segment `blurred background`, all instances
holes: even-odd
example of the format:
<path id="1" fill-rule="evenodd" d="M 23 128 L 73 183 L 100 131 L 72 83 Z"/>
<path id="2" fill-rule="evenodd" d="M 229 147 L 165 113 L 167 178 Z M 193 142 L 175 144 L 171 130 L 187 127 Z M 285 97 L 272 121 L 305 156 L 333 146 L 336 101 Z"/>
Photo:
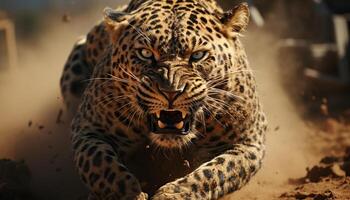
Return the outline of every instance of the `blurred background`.
<path id="1" fill-rule="evenodd" d="M 349 40 L 350 4 L 349 0 L 248 0 L 251 10 L 251 25 L 242 38 L 257 79 L 260 95 L 270 122 L 270 128 L 267 139 L 267 153 L 264 166 L 255 178 L 244 188 L 226 199 L 332 199 L 350 199 L 350 130 L 349 126 L 350 114 L 350 89 Z M 79 180 L 72 164 L 69 136 L 69 120 L 59 92 L 59 80 L 63 66 L 77 38 L 87 33 L 95 23 L 101 20 L 103 7 L 117 7 L 129 2 L 122 0 L 0 0 L 0 159 L 0 195 L 0 200 L 15 199 L 25 200 L 36 199 L 71 200 L 86 198 L 86 191 Z M 232 8 L 241 1 L 233 0 L 217 1 L 226 9 Z"/>

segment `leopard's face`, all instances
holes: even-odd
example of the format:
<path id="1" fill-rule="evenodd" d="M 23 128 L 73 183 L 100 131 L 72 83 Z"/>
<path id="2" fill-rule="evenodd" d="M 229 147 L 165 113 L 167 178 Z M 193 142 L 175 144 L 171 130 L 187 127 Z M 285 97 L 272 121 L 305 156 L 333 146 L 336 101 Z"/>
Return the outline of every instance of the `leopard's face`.
<path id="1" fill-rule="evenodd" d="M 210 12 L 203 7 L 186 2 L 177 7 L 173 7 L 165 2 L 152 2 L 133 13 L 121 16 L 122 20 L 116 25 L 114 20 L 112 27 L 113 34 L 111 38 L 113 39 L 112 75 L 115 79 L 115 84 L 118 88 L 118 96 L 124 96 L 119 99 L 125 103 L 123 115 L 134 123 L 139 123 L 147 125 L 150 139 L 157 145 L 167 148 L 181 148 L 199 135 L 195 125 L 205 123 L 205 116 L 214 115 L 227 108 L 227 104 L 220 99 L 221 92 L 229 92 L 232 76 L 228 76 L 233 69 L 235 63 L 234 56 L 235 52 L 231 40 L 225 32 L 224 24 L 216 14 Z M 192 11 L 183 10 L 183 7 L 190 7 Z"/>

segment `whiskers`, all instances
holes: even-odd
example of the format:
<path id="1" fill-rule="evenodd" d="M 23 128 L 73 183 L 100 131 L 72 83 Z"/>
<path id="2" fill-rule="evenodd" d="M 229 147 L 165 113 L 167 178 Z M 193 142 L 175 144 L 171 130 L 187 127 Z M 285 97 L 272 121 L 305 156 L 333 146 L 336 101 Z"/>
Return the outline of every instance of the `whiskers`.
<path id="1" fill-rule="evenodd" d="M 126 125 L 128 130 L 132 124 L 141 124 L 145 114 L 139 106 L 136 99 L 137 85 L 142 81 L 135 74 L 126 67 L 119 64 L 116 68 L 111 68 L 110 73 L 105 74 L 101 77 L 97 77 L 84 80 L 90 82 L 91 86 L 89 92 L 94 94 L 93 105 L 98 109 L 102 110 L 111 109 L 114 113 L 118 113 L 120 121 Z"/>
<path id="2" fill-rule="evenodd" d="M 134 81 L 138 82 L 141 82 L 139 78 L 131 71 L 125 66 L 121 65 L 119 65 L 115 68 L 112 68 L 112 66 L 110 70 L 120 70 L 125 74 L 127 75 L 127 78 L 123 78 L 115 75 L 111 72 L 106 74 L 102 77 L 99 77 L 91 78 L 83 80 L 83 82 L 92 82 L 97 80 L 98 81 L 103 81 L 101 82 L 107 81 L 105 82 L 112 81 L 117 82 L 131 84 L 129 83 Z M 107 77 L 104 77 L 105 76 Z"/>
<path id="3" fill-rule="evenodd" d="M 238 105 L 243 107 L 247 100 L 242 96 L 237 93 L 228 87 L 227 90 L 219 88 L 219 86 L 227 86 L 233 79 L 235 74 L 241 74 L 245 73 L 248 75 L 253 73 L 253 71 L 249 69 L 241 69 L 243 70 L 238 70 L 227 73 L 223 76 L 218 76 L 211 79 L 207 82 L 208 94 L 204 102 L 203 111 L 207 113 L 214 119 L 223 127 L 226 127 L 217 119 L 217 115 L 224 115 L 229 118 L 234 119 L 235 117 L 233 111 L 234 107 Z"/>
<path id="4" fill-rule="evenodd" d="M 120 66 L 119 64 L 117 69 L 119 69 L 127 75 L 134 81 L 139 82 L 141 82 L 141 80 L 131 71 L 127 69 L 125 69 L 125 67 L 121 65 Z M 116 76 L 111 75 L 114 77 Z M 118 78 L 117 76 L 116 78 Z"/>

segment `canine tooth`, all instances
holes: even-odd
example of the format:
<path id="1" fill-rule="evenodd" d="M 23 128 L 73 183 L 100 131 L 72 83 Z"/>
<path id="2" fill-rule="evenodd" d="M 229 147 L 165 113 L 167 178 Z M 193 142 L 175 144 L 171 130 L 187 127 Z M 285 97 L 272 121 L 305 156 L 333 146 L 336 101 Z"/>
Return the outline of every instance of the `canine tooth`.
<path id="1" fill-rule="evenodd" d="M 166 126 L 166 124 L 165 124 L 159 120 L 158 119 L 158 124 L 159 128 L 164 129 Z"/>
<path id="2" fill-rule="evenodd" d="M 156 113 L 155 113 L 157 118 L 159 119 L 160 117 L 160 111 L 156 111 Z"/>
<path id="3" fill-rule="evenodd" d="M 182 129 L 184 125 L 184 122 L 182 121 L 178 123 L 174 126 L 178 129 Z"/>
<path id="4" fill-rule="evenodd" d="M 186 112 L 181 110 L 183 120 L 186 116 L 188 114 Z"/>

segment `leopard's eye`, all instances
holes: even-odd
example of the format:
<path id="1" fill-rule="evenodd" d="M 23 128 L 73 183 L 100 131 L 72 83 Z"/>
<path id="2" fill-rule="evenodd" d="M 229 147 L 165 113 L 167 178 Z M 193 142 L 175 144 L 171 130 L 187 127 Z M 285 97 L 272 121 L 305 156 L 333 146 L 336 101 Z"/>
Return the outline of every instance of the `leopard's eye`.
<path id="1" fill-rule="evenodd" d="M 153 60 L 154 58 L 153 52 L 151 50 L 143 48 L 144 49 L 140 49 L 137 51 L 137 55 L 141 60 L 148 61 Z"/>
<path id="2" fill-rule="evenodd" d="M 206 51 L 199 51 L 195 52 L 191 55 L 190 60 L 192 62 L 197 62 L 204 59 L 208 54 L 208 52 Z"/>

